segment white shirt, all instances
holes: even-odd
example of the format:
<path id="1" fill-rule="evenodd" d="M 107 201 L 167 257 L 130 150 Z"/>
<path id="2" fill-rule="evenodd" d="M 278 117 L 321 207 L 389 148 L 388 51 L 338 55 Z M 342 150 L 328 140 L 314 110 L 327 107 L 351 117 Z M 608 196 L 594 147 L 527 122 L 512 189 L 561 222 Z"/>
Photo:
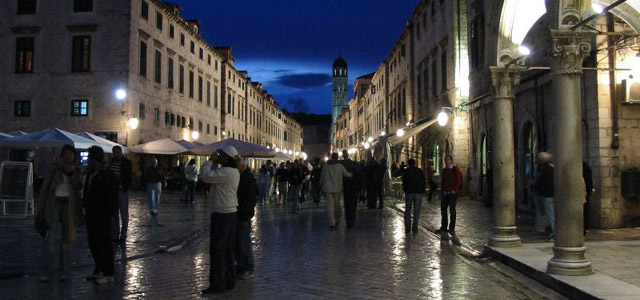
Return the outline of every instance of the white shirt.
<path id="1" fill-rule="evenodd" d="M 63 182 L 58 185 L 55 190 L 55 196 L 58 197 L 65 197 L 65 198 L 69 197 L 68 187 L 69 177 L 63 174 Z"/>
<path id="2" fill-rule="evenodd" d="M 237 193 L 240 177 L 239 171 L 235 168 L 228 167 L 214 168 L 212 161 L 207 161 L 202 166 L 199 178 L 203 181 L 211 184 L 210 193 L 213 199 L 213 212 L 222 213 L 229 213 L 236 212 L 238 204 Z"/>

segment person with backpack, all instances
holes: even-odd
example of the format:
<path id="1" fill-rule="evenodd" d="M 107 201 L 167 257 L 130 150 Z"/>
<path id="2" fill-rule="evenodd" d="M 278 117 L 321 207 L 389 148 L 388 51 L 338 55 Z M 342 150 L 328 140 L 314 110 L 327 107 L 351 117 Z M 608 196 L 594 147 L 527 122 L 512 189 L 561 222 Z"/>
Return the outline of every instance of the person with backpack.
<path id="1" fill-rule="evenodd" d="M 441 234 L 443 238 L 448 238 L 447 233 L 450 234 L 454 241 L 458 240 L 455 233 L 456 213 L 456 207 L 458 194 L 462 187 L 462 174 L 458 167 L 453 164 L 453 159 L 451 155 L 447 154 L 444 159 L 445 165 L 441 173 L 441 191 L 442 195 L 441 208 L 441 227 L 435 233 Z M 449 209 L 450 219 L 448 218 L 447 209 Z"/>
<path id="2" fill-rule="evenodd" d="M 236 233 L 235 262 L 236 260 L 236 275 L 239 280 L 244 280 L 253 278 L 254 264 L 254 259 L 252 250 L 251 233 L 251 219 L 254 217 L 258 194 L 258 186 L 254 177 L 244 158 L 237 158 L 236 160 L 238 171 L 240 174 L 240 178 L 237 193 L 238 201 L 238 205 Z M 263 164 L 264 174 L 270 175 Z M 261 192 L 265 192 L 262 196 L 266 195 L 266 185 Z"/>
<path id="3" fill-rule="evenodd" d="M 402 175 L 402 180 L 403 190 L 405 193 L 405 203 L 406 201 L 404 216 L 405 228 L 405 232 L 417 234 L 419 229 L 419 224 L 422 200 L 422 195 L 425 191 L 426 187 L 426 183 L 424 173 L 421 169 L 416 166 L 416 160 L 412 158 L 408 160 L 408 166 L 404 171 Z M 412 213 L 413 215 L 413 223 L 412 220 Z"/>

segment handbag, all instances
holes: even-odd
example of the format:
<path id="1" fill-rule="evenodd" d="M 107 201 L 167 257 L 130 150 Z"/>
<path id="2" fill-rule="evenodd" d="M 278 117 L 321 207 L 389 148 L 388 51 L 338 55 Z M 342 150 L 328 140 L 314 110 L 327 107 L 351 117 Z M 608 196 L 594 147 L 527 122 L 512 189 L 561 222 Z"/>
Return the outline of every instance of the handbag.
<path id="1" fill-rule="evenodd" d="M 36 216 L 34 227 L 38 232 L 42 238 L 45 238 L 49 230 L 48 226 L 44 219 L 45 218 L 40 215 Z"/>

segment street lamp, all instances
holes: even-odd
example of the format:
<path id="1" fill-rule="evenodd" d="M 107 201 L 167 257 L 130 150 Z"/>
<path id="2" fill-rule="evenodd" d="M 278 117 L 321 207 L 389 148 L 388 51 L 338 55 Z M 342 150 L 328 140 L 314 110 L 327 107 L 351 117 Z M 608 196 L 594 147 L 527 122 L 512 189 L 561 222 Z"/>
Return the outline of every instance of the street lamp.
<path id="1" fill-rule="evenodd" d="M 397 130 L 396 134 L 399 138 L 400 137 L 404 136 L 405 132 L 404 129 L 401 128 Z"/>
<path id="2" fill-rule="evenodd" d="M 367 140 L 367 142 L 371 143 L 375 140 L 374 139 L 373 137 L 369 137 Z"/>
<path id="3" fill-rule="evenodd" d="M 302 152 L 301 155 L 303 159 L 303 160 L 307 160 L 308 156 L 305 152 Z"/>
<path id="4" fill-rule="evenodd" d="M 385 136 L 386 134 L 386 132 L 385 131 L 381 131 L 380 136 Z"/>
<path id="5" fill-rule="evenodd" d="M 277 147 L 274 149 L 276 153 L 280 152 L 280 148 L 278 147 Z"/>
<path id="6" fill-rule="evenodd" d="M 115 93 L 116 99 L 120 100 L 124 100 L 126 98 L 127 94 L 125 90 L 123 89 L 117 89 Z"/>
<path id="7" fill-rule="evenodd" d="M 194 139 L 192 140 L 197 140 L 199 137 L 199 132 L 194 130 L 194 131 L 191 132 L 191 137 Z"/>
<path id="8" fill-rule="evenodd" d="M 370 144 L 369 142 L 365 142 L 363 146 L 365 150 L 368 150 L 370 148 Z"/>
<path id="9" fill-rule="evenodd" d="M 225 136 L 227 135 L 227 132 L 226 131 L 222 131 L 222 135 Z"/>
<path id="10" fill-rule="evenodd" d="M 517 52 L 520 56 L 515 57 L 505 64 L 506 69 L 507 68 L 513 64 L 522 65 L 524 65 L 524 61 L 521 59 L 525 58 L 531 54 L 531 50 L 526 46 L 524 45 L 520 45 Z"/>
<path id="11" fill-rule="evenodd" d="M 449 118 L 447 113 L 443 111 L 442 111 L 438 114 L 437 121 L 440 126 L 445 126 L 447 123 Z"/>
<path id="12" fill-rule="evenodd" d="M 139 124 L 139 120 L 137 118 L 133 117 L 131 117 L 127 122 L 128 126 L 133 130 L 137 129 L 137 128 Z"/>

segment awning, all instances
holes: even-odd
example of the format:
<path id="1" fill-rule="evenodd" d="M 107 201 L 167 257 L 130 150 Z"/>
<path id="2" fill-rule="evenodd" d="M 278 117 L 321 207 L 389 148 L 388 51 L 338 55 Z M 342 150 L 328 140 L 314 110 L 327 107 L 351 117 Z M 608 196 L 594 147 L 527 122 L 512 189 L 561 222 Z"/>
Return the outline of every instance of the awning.
<path id="1" fill-rule="evenodd" d="M 158 140 L 149 142 L 131 147 L 130 146 L 129 151 L 136 153 L 151 154 L 157 154 L 170 155 L 188 152 L 189 150 L 178 143 L 169 138 L 165 138 Z"/>
<path id="2" fill-rule="evenodd" d="M 411 127 L 403 129 L 405 130 L 404 136 L 400 137 L 395 133 L 390 133 L 388 139 L 388 140 L 392 145 L 396 145 L 401 143 L 407 140 L 411 137 L 416 135 L 437 122 L 437 117 L 428 117 L 420 120 L 411 126 Z"/>
<path id="3" fill-rule="evenodd" d="M 263 146 L 256 144 L 230 138 L 224 140 L 205 145 L 191 149 L 191 153 L 198 155 L 211 155 L 215 151 L 223 148 L 226 146 L 233 146 L 237 151 L 239 156 L 246 157 L 274 157 L 275 151 L 267 148 Z"/>
<path id="4" fill-rule="evenodd" d="M 57 128 L 53 128 L 35 132 L 28 134 L 15 136 L 7 139 L 0 140 L 0 148 L 21 149 L 32 149 L 42 147 L 48 147 L 50 148 L 61 147 L 68 144 L 73 146 L 78 149 L 87 149 L 90 147 L 95 145 L 100 146 L 98 142 Z"/>
<path id="5" fill-rule="evenodd" d="M 128 152 L 128 148 L 119 144 L 109 140 L 93 134 L 88 132 L 79 132 L 81 133 L 77 133 L 77 135 L 90 139 L 100 144 L 99 146 L 103 149 L 105 153 L 112 153 L 112 150 L 114 146 L 120 146 L 125 154 Z"/>

